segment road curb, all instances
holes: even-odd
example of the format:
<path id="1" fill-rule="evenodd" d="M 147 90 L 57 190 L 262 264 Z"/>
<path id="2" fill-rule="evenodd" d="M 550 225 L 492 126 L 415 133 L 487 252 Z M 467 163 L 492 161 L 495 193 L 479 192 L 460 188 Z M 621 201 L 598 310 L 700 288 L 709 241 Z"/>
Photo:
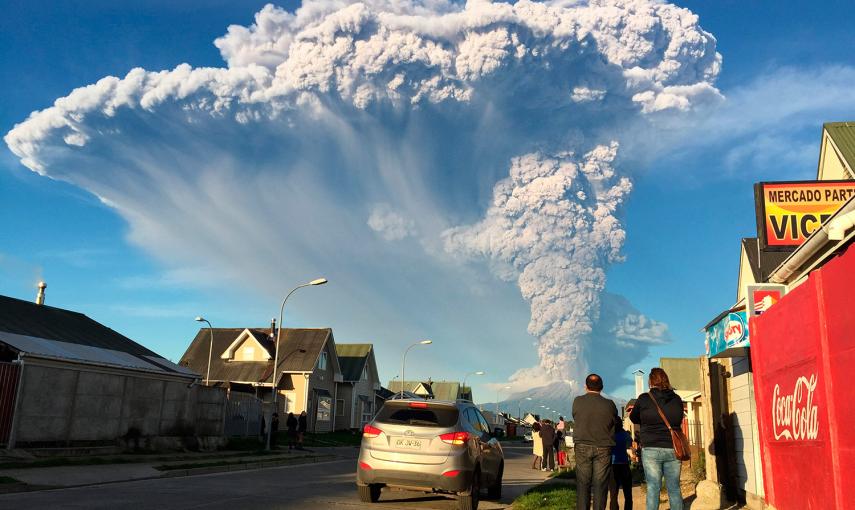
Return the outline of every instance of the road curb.
<path id="1" fill-rule="evenodd" d="M 251 470 L 252 469 L 260 469 L 290 465 L 311 464 L 334 459 L 338 457 L 331 455 L 320 455 L 318 456 L 312 456 L 288 459 L 282 459 L 273 461 L 245 462 L 223 465 L 193 468 L 165 470 L 160 476 L 151 478 L 170 478 L 226 472 Z"/>

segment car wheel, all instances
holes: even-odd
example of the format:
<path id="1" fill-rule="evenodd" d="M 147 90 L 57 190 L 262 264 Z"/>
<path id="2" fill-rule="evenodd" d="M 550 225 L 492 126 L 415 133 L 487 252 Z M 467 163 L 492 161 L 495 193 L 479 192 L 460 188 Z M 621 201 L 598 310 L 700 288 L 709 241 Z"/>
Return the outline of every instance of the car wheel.
<path id="1" fill-rule="evenodd" d="M 381 486 L 374 484 L 369 485 L 357 485 L 358 492 L 360 501 L 366 503 L 373 503 L 378 501 L 380 496 L 381 490 Z"/>
<path id="2" fill-rule="evenodd" d="M 495 482 L 488 489 L 488 498 L 491 499 L 497 500 L 501 499 L 502 493 L 502 484 L 504 464 L 502 463 L 499 467 L 496 477 Z"/>
<path id="3" fill-rule="evenodd" d="M 475 471 L 469 492 L 458 494 L 458 510 L 477 510 L 480 497 L 481 485 L 481 476 L 480 471 Z"/>

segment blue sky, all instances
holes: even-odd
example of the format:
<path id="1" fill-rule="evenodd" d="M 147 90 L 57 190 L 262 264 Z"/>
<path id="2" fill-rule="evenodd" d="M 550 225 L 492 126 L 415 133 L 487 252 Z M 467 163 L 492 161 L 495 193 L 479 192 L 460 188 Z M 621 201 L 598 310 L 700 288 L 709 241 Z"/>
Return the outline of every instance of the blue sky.
<path id="1" fill-rule="evenodd" d="M 855 39 L 848 22 L 855 14 L 852 2 L 781 3 L 777 2 L 677 2 L 699 14 L 700 25 L 715 36 L 724 64 L 716 85 L 727 99 L 715 121 L 730 128 L 698 130 L 632 165 L 633 193 L 621 214 L 627 234 L 623 252 L 627 260 L 607 267 L 607 291 L 624 296 L 645 315 L 668 325 L 671 342 L 651 347 L 648 357 L 626 367 L 626 372 L 655 365 L 659 356 L 698 356 L 704 349 L 699 327 L 734 300 L 740 238 L 754 235 L 753 181 L 814 178 L 822 122 L 855 119 L 855 99 L 847 87 L 827 83 L 853 72 Z M 187 246 L 180 265 L 161 253 L 170 247 L 146 248 L 123 217 L 81 187 L 32 173 L 4 145 L 0 154 L 0 294 L 31 300 L 39 278 L 48 281 L 48 304 L 81 311 L 176 361 L 197 329 L 192 317 L 202 313 L 217 326 L 264 325 L 278 308 L 276 292 L 246 285 L 208 268 L 202 244 L 197 267 L 187 261 Z M 72 90 L 109 75 L 123 76 L 133 67 L 164 71 L 186 62 L 195 67 L 223 67 L 223 59 L 213 42 L 230 24 L 249 25 L 264 2 L 71 2 L 3 1 L 0 48 L 0 131 L 4 132 Z M 484 289 L 459 297 L 453 288 L 418 280 L 433 266 L 407 268 L 403 252 L 418 249 L 418 243 L 405 241 L 381 252 L 371 245 L 348 267 L 316 268 L 333 282 L 327 287 L 302 291 L 288 311 L 286 325 L 333 326 L 339 342 L 376 340 L 383 381 L 397 374 L 399 354 L 410 338 L 434 337 L 436 345 L 413 357 L 423 377 L 458 378 L 462 372 L 484 368 L 465 361 L 466 355 L 502 352 L 490 338 L 507 335 L 517 346 L 532 342 L 525 332 L 530 310 L 514 284 L 492 280 L 483 268 L 459 269 Z M 493 355 L 485 382 L 503 381 L 535 359 L 519 362 L 513 355 Z M 481 215 L 490 198 L 482 196 L 455 212 L 469 222 Z M 465 196 L 456 197 L 451 177 L 438 175 L 447 181 L 449 202 L 466 202 Z M 369 275 L 374 288 L 360 287 L 353 273 Z M 475 387 L 484 400 L 493 400 L 492 391 L 484 384 Z M 629 397 L 628 386 L 611 389 Z M 818 97 L 801 101 L 815 89 Z"/>

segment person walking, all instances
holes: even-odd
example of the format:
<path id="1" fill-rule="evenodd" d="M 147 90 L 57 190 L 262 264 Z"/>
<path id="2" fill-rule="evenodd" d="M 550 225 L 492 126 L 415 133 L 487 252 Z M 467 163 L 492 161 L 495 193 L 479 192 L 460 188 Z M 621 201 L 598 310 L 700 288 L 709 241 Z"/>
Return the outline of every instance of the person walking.
<path id="1" fill-rule="evenodd" d="M 543 451 L 542 458 L 543 458 L 541 471 L 555 471 L 555 451 L 554 447 L 556 438 L 556 433 L 550 420 L 546 419 L 541 427 L 540 435 L 542 442 L 542 447 Z"/>
<path id="2" fill-rule="evenodd" d="M 566 423 L 564 418 L 563 416 L 559 416 L 559 420 L 556 426 L 556 430 L 561 432 L 563 433 L 564 432 L 566 427 Z"/>
<path id="3" fill-rule="evenodd" d="M 277 447 L 279 423 L 279 417 L 278 413 L 274 412 L 272 416 L 271 423 L 271 449 L 276 449 Z"/>
<path id="4" fill-rule="evenodd" d="M 289 450 L 292 450 L 296 445 L 298 422 L 296 416 L 294 416 L 293 412 L 289 412 L 286 421 L 286 425 L 288 438 L 288 442 Z"/>
<path id="5" fill-rule="evenodd" d="M 622 490 L 624 499 L 624 510 L 632 510 L 633 506 L 632 495 L 632 477 L 630 467 L 630 460 L 636 461 L 634 453 L 632 449 L 632 439 L 629 433 L 619 424 L 615 437 L 615 445 L 612 451 L 612 477 L 609 484 L 609 496 L 610 502 L 609 506 L 610 510 L 621 510 L 618 501 L 618 493 Z"/>
<path id="6" fill-rule="evenodd" d="M 534 457 L 532 469 L 542 469 L 543 443 L 540 435 L 541 427 L 540 422 L 534 422 L 532 426 L 533 453 Z"/>
<path id="7" fill-rule="evenodd" d="M 662 368 L 656 367 L 651 370 L 649 376 L 650 392 L 639 395 L 630 414 L 630 421 L 640 425 L 641 457 L 647 485 L 646 510 L 657 510 L 659 506 L 659 497 L 663 475 L 667 489 L 670 510 L 683 510 L 683 502 L 680 485 L 681 461 L 677 459 L 674 451 L 671 430 L 681 426 L 683 418 L 683 406 L 681 398 L 674 392 L 666 372 Z M 668 424 L 659 413 L 660 408 Z"/>
<path id="8" fill-rule="evenodd" d="M 297 449 L 302 450 L 306 431 L 308 427 L 307 422 L 307 415 L 306 411 L 302 411 L 298 419 L 297 438 Z"/>
<path id="9" fill-rule="evenodd" d="M 593 510 L 605 510 L 607 497 L 609 480 L 611 476 L 611 451 L 615 444 L 614 435 L 618 420 L 617 407 L 613 401 L 602 396 L 603 382 L 598 374 L 589 374 L 585 381 L 586 394 L 574 398 L 572 409 L 572 416 L 574 423 L 574 447 L 576 459 L 577 499 L 577 508 L 587 510 L 593 501 Z"/>

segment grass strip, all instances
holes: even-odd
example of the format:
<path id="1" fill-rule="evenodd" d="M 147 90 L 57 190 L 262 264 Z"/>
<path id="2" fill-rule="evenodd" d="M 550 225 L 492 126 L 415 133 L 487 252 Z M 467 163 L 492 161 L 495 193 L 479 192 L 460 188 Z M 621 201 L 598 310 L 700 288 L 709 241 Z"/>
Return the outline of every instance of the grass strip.
<path id="1" fill-rule="evenodd" d="M 511 507 L 515 510 L 576 510 L 576 492 L 574 487 L 568 484 L 560 483 L 549 483 L 539 485 L 530 489 L 524 494 L 516 499 Z"/>

